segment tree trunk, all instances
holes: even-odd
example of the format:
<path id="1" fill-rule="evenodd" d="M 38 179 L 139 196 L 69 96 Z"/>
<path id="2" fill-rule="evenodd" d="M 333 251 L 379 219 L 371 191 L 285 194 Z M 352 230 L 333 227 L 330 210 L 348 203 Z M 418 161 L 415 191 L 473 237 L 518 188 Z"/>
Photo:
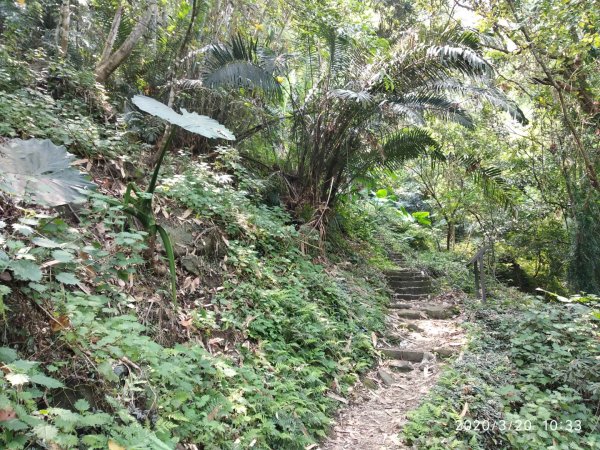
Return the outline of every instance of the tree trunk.
<path id="1" fill-rule="evenodd" d="M 146 12 L 125 40 L 122 45 L 103 62 L 101 61 L 96 67 L 95 71 L 96 81 L 103 83 L 107 80 L 110 75 L 126 60 L 149 27 L 152 17 L 155 12 L 155 8 L 149 5 Z M 153 0 L 153 4 L 155 5 L 157 1 Z"/>
<path id="2" fill-rule="evenodd" d="M 57 30 L 56 39 L 56 43 L 59 55 L 60 57 L 65 57 L 67 52 L 68 46 L 69 33 L 70 23 L 70 0 L 63 0 L 63 1 L 60 7 L 60 15 L 59 24 Z"/>
<path id="3" fill-rule="evenodd" d="M 454 247 L 455 242 L 456 238 L 456 226 L 454 222 L 450 221 L 447 224 L 447 241 L 446 250 L 449 251 L 453 249 Z"/>
<path id="4" fill-rule="evenodd" d="M 123 10 L 123 6 L 121 4 L 117 9 L 115 13 L 109 33 L 104 46 L 103 51 L 97 66 L 105 65 L 111 54 L 118 34 L 118 30 L 121 22 Z"/>

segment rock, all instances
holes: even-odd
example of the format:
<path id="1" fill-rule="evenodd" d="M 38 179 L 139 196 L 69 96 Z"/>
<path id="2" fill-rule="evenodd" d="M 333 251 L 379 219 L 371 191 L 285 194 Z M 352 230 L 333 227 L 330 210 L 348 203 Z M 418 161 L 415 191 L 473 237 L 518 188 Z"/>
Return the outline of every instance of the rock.
<path id="1" fill-rule="evenodd" d="M 442 320 L 449 319 L 458 314 L 457 308 L 453 306 L 423 306 L 418 309 L 411 309 L 401 310 L 396 313 L 397 316 L 402 318 L 416 320 L 428 318 L 438 320 Z"/>
<path id="2" fill-rule="evenodd" d="M 435 306 L 431 307 L 425 307 L 421 309 L 429 318 L 434 319 L 442 320 L 451 318 L 458 314 L 457 308 L 453 306 Z"/>
<path id="3" fill-rule="evenodd" d="M 125 180 L 129 181 L 133 180 L 137 180 L 141 179 L 144 175 L 143 170 L 138 166 L 129 161 L 123 161 L 123 170 L 125 174 Z"/>
<path id="4" fill-rule="evenodd" d="M 381 350 L 384 355 L 391 359 L 401 360 L 415 362 L 419 363 L 422 362 L 427 352 L 420 351 L 399 349 L 387 348 L 389 349 L 383 349 Z"/>
<path id="5" fill-rule="evenodd" d="M 378 368 L 378 374 L 381 379 L 386 386 L 390 386 L 394 384 L 395 381 L 393 375 L 384 370 L 380 368 L 379 370 Z"/>
<path id="6" fill-rule="evenodd" d="M 413 323 L 410 323 L 410 322 L 406 324 L 408 330 L 415 332 L 422 333 L 424 333 L 424 330 L 420 327 Z"/>
<path id="7" fill-rule="evenodd" d="M 430 352 L 423 352 L 423 358 L 422 362 L 433 361 L 435 361 L 436 358 L 434 354 Z"/>
<path id="8" fill-rule="evenodd" d="M 376 390 L 378 387 L 377 383 L 373 380 L 371 378 L 367 378 L 365 377 L 362 381 L 363 385 L 367 388 L 371 390 Z"/>
<path id="9" fill-rule="evenodd" d="M 419 310 L 407 309 L 409 310 L 402 310 L 396 313 L 398 317 L 403 318 L 415 320 L 422 319 L 424 318 Z"/>
<path id="10" fill-rule="evenodd" d="M 194 275 L 199 276 L 202 272 L 203 262 L 202 258 L 196 255 L 188 255 L 181 258 L 181 263 L 184 269 L 190 273 Z"/>
<path id="11" fill-rule="evenodd" d="M 399 372 L 406 373 L 411 371 L 415 368 L 413 366 L 410 362 L 404 361 L 398 361 L 394 360 L 389 362 L 389 364 L 390 368 L 394 370 Z"/>
<path id="12" fill-rule="evenodd" d="M 202 232 L 200 237 L 196 243 L 196 248 L 198 253 L 205 256 L 210 259 L 221 258 L 226 255 L 227 249 L 223 242 L 221 235 L 215 226 L 214 228 Z"/>
<path id="13" fill-rule="evenodd" d="M 395 302 L 390 304 L 389 308 L 396 309 L 410 309 L 412 306 L 410 304 L 404 303 L 395 303 Z"/>
<path id="14" fill-rule="evenodd" d="M 0 281 L 3 281 L 8 282 L 12 280 L 12 278 L 11 274 L 7 271 L 4 271 L 0 273 Z"/>
<path id="15" fill-rule="evenodd" d="M 456 353 L 456 350 L 452 348 L 446 347 L 438 347 L 433 349 L 433 353 L 437 355 L 441 358 L 448 358 L 452 356 Z"/>
<path id="16" fill-rule="evenodd" d="M 176 257 L 181 257 L 187 254 L 188 250 L 192 251 L 196 240 L 193 235 L 191 226 L 186 224 L 179 226 L 163 225 L 169 236 L 173 246 L 173 250 Z"/>

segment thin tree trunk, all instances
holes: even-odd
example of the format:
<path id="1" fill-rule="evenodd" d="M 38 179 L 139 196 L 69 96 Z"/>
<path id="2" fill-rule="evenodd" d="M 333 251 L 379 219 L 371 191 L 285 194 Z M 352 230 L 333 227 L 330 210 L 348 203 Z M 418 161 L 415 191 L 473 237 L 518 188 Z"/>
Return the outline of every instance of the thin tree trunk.
<path id="1" fill-rule="evenodd" d="M 60 9 L 60 16 L 59 25 L 57 29 L 56 42 L 57 47 L 59 55 L 62 57 L 66 56 L 68 47 L 69 32 L 70 26 L 70 0 L 63 0 Z"/>
<path id="2" fill-rule="evenodd" d="M 454 247 L 455 242 L 456 238 L 455 237 L 455 233 L 456 227 L 454 222 L 450 220 L 447 224 L 447 236 L 446 249 L 447 251 L 451 251 Z"/>
<path id="3" fill-rule="evenodd" d="M 155 6 L 157 0 L 153 0 L 152 5 L 149 5 L 146 12 L 120 47 L 113 53 L 102 63 L 97 65 L 95 71 L 96 81 L 103 83 L 107 80 L 110 75 L 129 57 L 135 47 L 149 27 L 153 15 L 156 11 Z"/>
<path id="4" fill-rule="evenodd" d="M 109 58 L 113 50 L 114 44 L 116 40 L 122 17 L 123 10 L 123 6 L 121 4 L 117 9 L 114 16 L 110 30 L 108 35 L 99 61 L 97 66 L 101 66 L 105 64 Z"/>

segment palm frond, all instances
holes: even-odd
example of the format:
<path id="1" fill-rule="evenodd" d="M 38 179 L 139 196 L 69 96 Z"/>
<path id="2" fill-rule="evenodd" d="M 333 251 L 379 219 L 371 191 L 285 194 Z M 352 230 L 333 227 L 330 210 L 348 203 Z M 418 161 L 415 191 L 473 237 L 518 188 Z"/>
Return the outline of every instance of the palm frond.
<path id="1" fill-rule="evenodd" d="M 202 79 L 205 85 L 212 88 L 218 87 L 259 89 L 269 95 L 278 97 L 282 94 L 280 85 L 274 77 L 275 63 L 265 64 L 265 53 L 259 52 L 257 40 L 236 35 L 228 45 L 216 44 L 209 46 L 203 68 Z"/>
<path id="2" fill-rule="evenodd" d="M 348 89 L 335 89 L 329 92 L 329 94 L 332 97 L 355 102 L 361 104 L 371 104 L 373 101 L 373 95 L 366 91 L 355 91 Z"/>
<path id="3" fill-rule="evenodd" d="M 423 108 L 416 108 L 412 105 L 407 104 L 401 101 L 387 101 L 382 103 L 381 107 L 382 106 L 388 109 L 399 116 L 405 119 L 409 122 L 415 125 L 420 126 L 425 126 L 426 122 L 423 113 Z"/>
<path id="4" fill-rule="evenodd" d="M 446 45 L 442 46 L 434 46 L 427 49 L 427 57 L 440 62 L 451 69 L 455 69 L 468 76 L 488 76 L 492 74 L 492 67 L 488 62 L 475 51 L 469 48 Z"/>
<path id="5" fill-rule="evenodd" d="M 329 40 L 329 63 L 331 72 L 334 78 L 345 73 L 353 62 L 353 53 L 354 47 L 351 40 L 345 36 L 334 34 Z"/>
<path id="6" fill-rule="evenodd" d="M 500 90 L 492 86 L 481 87 L 481 86 L 466 85 L 455 79 L 450 79 L 435 81 L 423 87 L 425 90 L 439 92 L 454 92 L 466 97 L 485 100 L 494 106 L 505 111 L 514 119 L 526 126 L 529 122 L 522 110 Z"/>
<path id="7" fill-rule="evenodd" d="M 442 29 L 434 27 L 430 29 L 426 32 L 430 38 L 426 40 L 429 42 L 460 47 L 465 47 L 475 51 L 480 50 L 483 36 L 479 31 L 473 28 L 466 28 L 458 23 L 452 26 Z"/>
<path id="8" fill-rule="evenodd" d="M 177 81 L 177 85 L 185 89 L 206 89 L 206 87 L 202 79 L 182 79 Z"/>
<path id="9" fill-rule="evenodd" d="M 481 38 L 479 33 L 476 30 L 466 29 L 464 30 L 460 30 L 459 34 L 458 39 L 454 40 L 452 39 L 448 39 L 448 42 L 455 42 L 460 45 L 467 47 L 475 51 L 480 49 L 481 45 Z"/>
<path id="10" fill-rule="evenodd" d="M 513 187 L 507 183 L 506 179 L 502 175 L 502 169 L 493 165 L 484 165 L 481 159 L 471 155 L 460 155 L 455 157 L 464 167 L 468 175 L 470 175 L 475 183 L 480 186 L 485 196 L 496 203 L 506 209 L 513 210 L 514 208 L 515 191 Z"/>
<path id="11" fill-rule="evenodd" d="M 417 90 L 434 82 L 441 82 L 459 77 L 466 77 L 476 80 L 484 80 L 489 79 L 492 73 L 492 69 L 489 63 L 475 51 L 471 49 L 454 45 L 418 45 L 417 47 L 397 50 L 393 58 L 385 63 L 378 77 L 374 77 L 370 89 L 374 92 L 399 95 Z"/>
<path id="12" fill-rule="evenodd" d="M 416 120 L 415 124 L 423 126 L 426 123 L 422 114 L 426 111 L 443 120 L 455 122 L 467 128 L 473 128 L 473 121 L 467 111 L 460 107 L 458 103 L 444 97 L 430 93 L 413 93 L 400 97 L 393 98 L 387 103 L 393 112 L 402 115 L 406 118 Z"/>
<path id="13" fill-rule="evenodd" d="M 428 155 L 435 159 L 443 160 L 444 156 L 440 151 L 439 145 L 435 139 L 425 130 L 421 128 L 412 127 L 402 129 L 386 137 L 383 142 L 382 147 L 382 159 L 380 164 L 390 169 L 397 169 L 399 164 L 418 157 Z"/>

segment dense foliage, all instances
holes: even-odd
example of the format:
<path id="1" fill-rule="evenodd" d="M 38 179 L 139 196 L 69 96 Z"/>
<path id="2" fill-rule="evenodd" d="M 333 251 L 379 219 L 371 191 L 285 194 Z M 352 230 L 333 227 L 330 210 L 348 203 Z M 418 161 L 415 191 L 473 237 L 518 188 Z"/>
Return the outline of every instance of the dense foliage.
<path id="1" fill-rule="evenodd" d="M 388 291 L 381 272 L 395 267 L 388 254 L 432 276 L 436 292 L 458 290 L 474 295 L 472 275 L 465 262 L 486 245 L 485 271 L 496 290 L 489 305 L 470 306 L 471 343 L 405 428 L 406 441 L 420 448 L 598 448 L 598 349 L 597 296 L 600 292 L 600 151 L 600 13 L 594 2 L 553 0 L 450 1 L 342 0 L 13 0 L 0 4 L 0 448 L 50 448 L 171 449 L 186 444 L 207 448 L 313 449 L 326 434 L 334 412 L 378 355 L 374 348 L 383 328 Z M 537 428 L 517 433 L 464 428 L 465 421 L 529 422 Z M 565 430 L 579 420 L 582 430 Z M 499 282 L 521 289 L 517 295 Z"/>
<path id="2" fill-rule="evenodd" d="M 497 293 L 498 298 L 492 305 L 470 305 L 473 320 L 471 344 L 451 369 L 447 371 L 424 404 L 412 414 L 404 431 L 405 439 L 423 449 L 545 448 L 558 449 L 595 449 L 600 445 L 596 409 L 600 393 L 598 334 L 589 330 L 595 328 L 589 302 L 599 302 L 597 297 L 579 298 L 573 303 L 561 304 L 528 297 L 504 289 Z"/>
<path id="3" fill-rule="evenodd" d="M 146 317 L 159 299 L 145 299 L 147 270 L 143 268 L 144 232 L 122 229 L 126 219 L 121 207 L 111 205 L 104 196 L 94 196 L 89 212 L 80 215 L 81 222 L 76 230 L 57 216 L 42 214 L 11 217 L 10 223 L 2 222 L 3 267 L 16 279 L 10 288 L 3 286 L 4 314 L 15 320 L 24 320 L 22 329 L 10 327 L 10 342 L 26 339 L 18 352 L 7 347 L 1 351 L 7 377 L 3 381 L 2 409 L 19 417 L 4 424 L 3 447 L 20 448 L 37 439 L 67 447 L 83 444 L 88 448 L 104 448 L 110 440 L 126 448 L 169 448 L 177 441 L 204 443 L 207 448 L 235 448 L 253 443 L 259 448 L 303 448 L 324 432 L 329 420 L 328 413 L 336 402 L 325 395 L 333 389 L 343 395 L 357 380 L 356 376 L 372 362 L 371 332 L 381 328 L 384 296 L 372 293 L 373 286 L 382 286 L 376 275 L 350 278 L 342 267 L 325 270 L 297 251 L 297 235 L 283 211 L 253 204 L 248 195 L 226 184 L 207 167 L 201 167 L 169 186 L 168 195 L 180 199 L 183 204 L 204 211 L 203 217 L 221 224 L 229 237 L 226 270 L 212 303 L 196 309 L 193 302 L 184 320 L 175 319 L 167 333 Z M 203 339 L 178 343 L 182 330 Z M 125 292 L 113 280 L 135 284 L 136 288 Z M 39 345 L 48 346 L 43 356 L 37 352 Z M 367 302 L 363 293 L 372 292 Z M 155 430 L 150 435 L 144 425 Z"/>

